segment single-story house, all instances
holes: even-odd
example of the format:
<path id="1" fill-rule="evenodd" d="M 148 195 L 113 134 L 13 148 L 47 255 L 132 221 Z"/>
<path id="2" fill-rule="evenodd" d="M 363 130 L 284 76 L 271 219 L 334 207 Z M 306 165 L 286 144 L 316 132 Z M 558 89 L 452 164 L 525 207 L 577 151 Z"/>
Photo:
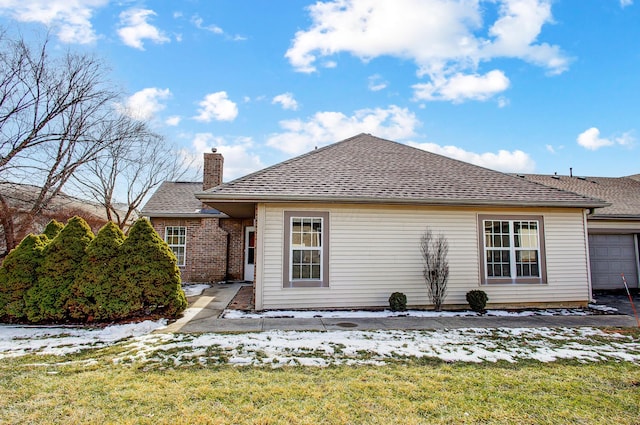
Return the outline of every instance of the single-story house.
<path id="1" fill-rule="evenodd" d="M 476 166 L 363 133 L 226 183 L 220 184 L 222 158 L 218 162 L 217 177 L 207 182 L 209 170 L 205 158 L 205 185 L 191 200 L 198 184 L 166 183 L 142 210 L 171 245 L 187 253 L 182 268 L 187 280 L 205 274 L 205 266 L 188 262 L 192 251 L 216 261 L 216 253 L 227 252 L 227 274 L 235 278 L 246 278 L 254 283 L 256 309 L 309 308 L 355 308 L 388 306 L 388 297 L 395 291 L 406 293 L 410 307 L 431 305 L 424 280 L 420 240 L 426 229 L 445 236 L 449 244 L 449 280 L 445 308 L 466 306 L 466 292 L 478 288 L 488 293 L 490 307 L 559 306 L 585 306 L 591 297 L 587 217 L 592 210 L 609 206 L 604 201 Z M 223 235 L 230 237 L 225 245 Z"/>
<path id="2" fill-rule="evenodd" d="M 521 175 L 527 180 L 606 201 L 610 205 L 603 207 L 595 208 L 587 217 L 592 286 L 593 290 L 617 290 L 625 288 L 620 273 L 624 273 L 628 286 L 636 289 L 640 287 L 640 174 L 620 178 L 600 177 L 579 177 L 571 175 Z"/>

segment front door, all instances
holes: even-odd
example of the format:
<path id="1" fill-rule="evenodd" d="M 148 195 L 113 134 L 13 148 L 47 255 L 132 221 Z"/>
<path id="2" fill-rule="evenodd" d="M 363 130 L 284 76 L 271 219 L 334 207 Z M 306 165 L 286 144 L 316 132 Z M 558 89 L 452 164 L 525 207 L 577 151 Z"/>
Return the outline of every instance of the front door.
<path id="1" fill-rule="evenodd" d="M 246 227 L 245 232 L 245 248 L 244 259 L 245 257 L 244 266 L 244 280 L 253 282 L 254 278 L 255 262 L 255 227 Z"/>

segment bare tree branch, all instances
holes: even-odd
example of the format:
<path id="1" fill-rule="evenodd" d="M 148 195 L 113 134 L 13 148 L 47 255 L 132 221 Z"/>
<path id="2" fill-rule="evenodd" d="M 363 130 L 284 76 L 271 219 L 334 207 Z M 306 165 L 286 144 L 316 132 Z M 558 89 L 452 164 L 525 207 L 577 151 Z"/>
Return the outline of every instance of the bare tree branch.
<path id="1" fill-rule="evenodd" d="M 147 130 L 145 126 L 130 128 L 134 122 L 122 122 L 122 127 L 110 127 L 120 128 L 122 137 L 116 137 L 94 162 L 86 164 L 73 180 L 75 184 L 85 196 L 101 204 L 105 209 L 107 217 L 123 229 L 129 224 L 143 202 L 151 192 L 157 188 L 163 181 L 180 179 L 187 173 L 190 164 L 185 164 L 180 156 L 173 152 L 164 138 Z M 123 201 L 118 203 L 118 197 Z"/>
<path id="2" fill-rule="evenodd" d="M 47 39 L 32 48 L 21 37 L 9 38 L 4 31 L 0 31 L 0 182 L 31 183 L 40 189 L 18 221 L 9 207 L 2 206 L 3 218 L 1 222 L 6 248 L 10 250 L 31 226 L 36 216 L 41 213 L 75 172 L 82 166 L 93 161 L 114 140 L 103 137 L 111 131 L 108 127 L 117 123 L 119 112 L 113 107 L 118 94 L 112 90 L 105 73 L 106 66 L 92 55 L 67 52 L 59 56 L 51 56 Z"/>

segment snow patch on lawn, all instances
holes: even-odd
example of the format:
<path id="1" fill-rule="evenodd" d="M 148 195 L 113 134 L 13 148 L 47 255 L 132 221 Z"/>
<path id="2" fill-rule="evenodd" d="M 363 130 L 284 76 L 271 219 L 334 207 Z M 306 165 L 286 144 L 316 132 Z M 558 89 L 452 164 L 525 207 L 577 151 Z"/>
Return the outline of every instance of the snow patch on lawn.
<path id="1" fill-rule="evenodd" d="M 78 352 L 90 348 L 102 348 L 128 338 L 141 336 L 165 327 L 168 322 L 164 319 L 159 320 L 108 326 L 103 328 L 87 328 L 72 326 L 26 326 L 0 325 L 0 359 L 7 357 L 15 357 L 31 353 L 61 355 Z"/>
<path id="2" fill-rule="evenodd" d="M 211 287 L 211 285 L 207 284 L 197 284 L 183 283 L 182 288 L 184 292 L 186 297 L 197 296 L 201 295 L 204 290 Z"/>
<path id="3" fill-rule="evenodd" d="M 438 312 L 430 310 L 409 310 L 401 312 L 388 310 L 371 311 L 363 310 L 334 310 L 330 311 L 318 310 L 273 310 L 258 312 L 250 312 L 238 310 L 227 309 L 222 312 L 221 318 L 230 319 L 284 318 L 374 318 L 397 317 L 415 317 L 426 318 L 449 317 L 470 317 L 479 316 L 480 314 L 473 311 L 442 311 Z M 520 310 L 516 311 L 500 310 L 487 310 L 485 315 L 488 316 L 510 317 L 541 316 L 583 316 L 591 314 L 587 311 L 582 309 L 546 309 L 544 310 Z"/>
<path id="4" fill-rule="evenodd" d="M 300 331 L 274 331 L 240 334 L 162 335 L 156 334 L 135 338 L 123 344 L 126 352 L 115 359 L 117 363 L 138 363 L 175 366 L 193 364 L 267 365 L 273 367 L 296 365 L 322 366 L 348 364 L 385 364 L 409 358 L 431 358 L 451 362 L 495 362 L 500 361 L 515 362 L 527 359 L 549 362 L 561 359 L 576 359 L 580 361 L 598 361 L 613 360 L 640 363 L 640 341 L 618 333 L 605 332 L 595 328 L 510 328 L 488 329 L 473 328 L 430 331 L 326 331 L 322 332 Z"/>
<path id="5" fill-rule="evenodd" d="M 114 325 L 102 328 L 18 326 L 0 325 L 0 359 L 35 354 L 61 356 L 59 365 L 77 361 L 73 358 L 65 360 L 64 355 L 81 351 L 114 346 L 118 352 L 113 361 L 117 364 L 134 364 L 146 367 L 175 367 L 185 365 L 201 365 L 222 364 L 278 367 L 295 365 L 316 366 L 365 364 L 378 365 L 418 358 L 438 359 L 449 362 L 515 362 L 531 359 L 546 363 L 562 359 L 572 359 L 584 362 L 601 361 L 624 361 L 640 364 L 640 339 L 636 333 L 626 334 L 591 327 L 571 328 L 472 328 L 433 330 L 385 330 L 373 331 L 343 330 L 315 332 L 311 331 L 285 331 L 275 330 L 257 333 L 225 334 L 214 333 L 190 334 L 152 333 L 166 326 L 166 319 L 132 324 Z"/>

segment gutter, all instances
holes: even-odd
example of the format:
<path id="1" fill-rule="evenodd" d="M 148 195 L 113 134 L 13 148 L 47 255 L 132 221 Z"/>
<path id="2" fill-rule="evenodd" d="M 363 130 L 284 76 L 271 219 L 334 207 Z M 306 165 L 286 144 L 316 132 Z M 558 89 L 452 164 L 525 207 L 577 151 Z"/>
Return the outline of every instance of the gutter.
<path id="1" fill-rule="evenodd" d="M 429 199 L 425 198 L 413 199 L 369 197 L 349 198 L 333 196 L 321 197 L 307 197 L 295 195 L 265 195 L 243 198 L 236 195 L 212 194 L 204 192 L 195 194 L 196 198 L 206 203 L 222 202 L 227 203 L 258 203 L 262 202 L 285 203 L 291 202 L 314 203 L 320 203 L 373 204 L 409 205 L 474 206 L 516 206 L 541 207 L 586 208 L 584 209 L 605 207 L 612 205 L 601 201 L 577 203 L 566 201 L 543 202 L 539 201 L 515 201 L 508 200 L 500 201 L 473 199 L 469 200 L 451 199 Z"/>
<path id="2" fill-rule="evenodd" d="M 141 211 L 140 216 L 151 218 L 230 218 L 227 214 L 222 213 L 214 214 L 192 213 L 166 212 L 149 212 Z"/>

